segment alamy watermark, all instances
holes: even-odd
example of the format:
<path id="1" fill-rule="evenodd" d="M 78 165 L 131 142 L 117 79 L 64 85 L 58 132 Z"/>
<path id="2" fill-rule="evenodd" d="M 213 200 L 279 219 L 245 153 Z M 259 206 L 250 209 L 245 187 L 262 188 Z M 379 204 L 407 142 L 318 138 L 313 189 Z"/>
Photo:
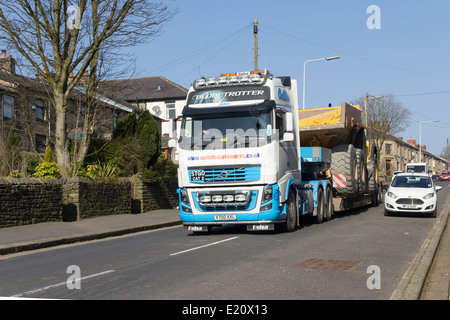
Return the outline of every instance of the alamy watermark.
<path id="1" fill-rule="evenodd" d="M 371 274 L 368 278 L 366 282 L 366 285 L 369 290 L 377 289 L 381 289 L 381 270 L 379 266 L 375 265 L 370 265 L 367 269 L 366 273 Z"/>
<path id="2" fill-rule="evenodd" d="M 66 285 L 69 290 L 77 289 L 81 289 L 81 270 L 79 266 L 75 265 L 71 265 L 67 267 L 66 273 L 71 274 L 68 278 L 66 282 Z"/>
<path id="3" fill-rule="evenodd" d="M 366 22 L 366 25 L 369 30 L 377 30 L 381 29 L 381 10 L 379 6 L 375 5 L 371 5 L 367 8 L 366 12 L 367 14 L 371 14 L 368 18 Z"/>
<path id="4" fill-rule="evenodd" d="M 81 20 L 81 12 L 79 7 L 75 5 L 72 5 L 68 7 L 67 12 L 68 17 L 67 20 L 67 28 L 70 30 L 74 29 L 78 29 L 80 28 Z"/>

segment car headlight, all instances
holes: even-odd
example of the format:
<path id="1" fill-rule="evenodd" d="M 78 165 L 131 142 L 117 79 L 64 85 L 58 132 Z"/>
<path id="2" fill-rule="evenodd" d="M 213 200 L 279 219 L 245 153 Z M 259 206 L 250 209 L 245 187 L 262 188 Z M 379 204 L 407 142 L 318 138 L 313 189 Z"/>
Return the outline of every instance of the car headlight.
<path id="1" fill-rule="evenodd" d="M 389 191 L 385 194 L 388 196 L 394 199 L 398 198 L 397 197 L 395 194 Z"/>
<path id="2" fill-rule="evenodd" d="M 425 199 L 430 199 L 434 197 L 435 194 L 434 193 L 430 193 L 426 195 L 422 198 L 424 199 L 427 200 Z"/>

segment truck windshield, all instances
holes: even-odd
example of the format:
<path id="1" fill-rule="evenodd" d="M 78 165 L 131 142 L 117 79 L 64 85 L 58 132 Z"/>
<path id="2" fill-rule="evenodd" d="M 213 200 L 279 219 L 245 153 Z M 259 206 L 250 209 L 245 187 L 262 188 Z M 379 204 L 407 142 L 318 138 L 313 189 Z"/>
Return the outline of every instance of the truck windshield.
<path id="1" fill-rule="evenodd" d="M 272 135 L 272 109 L 260 109 L 249 107 L 244 111 L 226 112 L 205 113 L 186 115 L 183 118 L 180 139 L 179 143 L 181 148 L 189 150 L 246 148 L 261 146 L 269 142 Z"/>
<path id="2" fill-rule="evenodd" d="M 425 173 L 425 166 L 423 165 L 415 165 L 410 166 L 407 166 L 407 170 L 405 171 L 412 173 Z"/>

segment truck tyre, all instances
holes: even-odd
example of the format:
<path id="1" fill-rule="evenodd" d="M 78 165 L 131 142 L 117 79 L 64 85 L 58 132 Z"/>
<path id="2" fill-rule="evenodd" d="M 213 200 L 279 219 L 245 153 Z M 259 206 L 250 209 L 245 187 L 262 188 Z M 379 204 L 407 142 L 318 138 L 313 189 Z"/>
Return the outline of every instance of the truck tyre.
<path id="1" fill-rule="evenodd" d="M 326 205 L 326 213 L 325 218 L 327 221 L 331 220 L 334 215 L 333 195 L 332 192 L 331 187 L 329 186 L 327 187 L 326 198 L 327 198 Z"/>
<path id="2" fill-rule="evenodd" d="M 378 193 L 382 192 L 381 191 L 379 187 L 378 178 L 378 169 L 375 167 L 372 174 L 369 178 L 368 185 L 369 192 L 376 195 L 379 199 L 380 198 L 378 194 Z"/>
<path id="3" fill-rule="evenodd" d="M 316 224 L 320 224 L 323 222 L 324 218 L 324 211 L 326 210 L 324 196 L 323 189 L 321 188 L 318 189 L 317 198 L 317 202 L 316 213 L 317 213 L 314 217 L 314 221 Z"/>
<path id="4" fill-rule="evenodd" d="M 288 199 L 286 203 L 286 222 L 282 224 L 282 231 L 285 232 L 292 232 L 295 230 L 297 223 L 297 206 L 296 199 L 295 195 L 293 191 L 289 191 Z"/>
<path id="5" fill-rule="evenodd" d="M 358 192 L 361 196 L 362 195 L 366 192 L 366 182 L 367 184 L 366 178 L 366 174 L 367 168 L 366 170 L 365 156 L 364 151 L 361 149 L 356 149 L 357 166 L 358 170 L 358 178 L 357 182 L 358 186 Z"/>
<path id="6" fill-rule="evenodd" d="M 353 145 L 339 145 L 332 148 L 331 174 L 345 174 L 346 183 L 346 187 L 340 187 L 334 186 L 336 193 L 336 195 L 342 198 L 355 198 L 358 193 L 358 187 L 357 183 L 358 175 L 358 169 L 355 149 Z"/>

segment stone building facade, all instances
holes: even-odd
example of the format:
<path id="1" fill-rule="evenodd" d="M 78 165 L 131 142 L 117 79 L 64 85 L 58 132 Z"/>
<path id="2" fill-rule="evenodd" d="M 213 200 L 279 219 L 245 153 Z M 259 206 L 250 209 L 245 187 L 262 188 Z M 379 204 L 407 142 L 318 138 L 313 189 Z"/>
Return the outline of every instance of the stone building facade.
<path id="1" fill-rule="evenodd" d="M 47 145 L 51 145 L 54 140 L 54 133 L 56 118 L 55 110 L 50 98 L 51 88 L 43 79 L 26 77 L 16 73 L 16 60 L 3 49 L 0 58 L 0 144 L 7 140 L 13 127 L 19 133 L 20 139 L 20 151 L 25 152 L 43 154 Z M 97 94 L 94 104 L 88 107 L 86 100 L 85 89 L 80 85 L 73 90 L 69 99 L 66 122 L 67 128 L 66 132 L 69 139 L 78 140 L 85 130 L 89 130 L 89 134 L 106 138 L 110 137 L 115 126 L 117 119 L 123 118 L 132 111 L 140 112 L 140 109 L 124 101 L 116 101 L 102 95 Z M 94 125 L 83 126 L 83 122 L 88 113 L 96 115 Z"/>
<path id="2" fill-rule="evenodd" d="M 420 151 L 415 139 L 411 138 L 406 141 L 401 137 L 388 136 L 382 148 L 379 169 L 379 175 L 386 181 L 390 181 L 396 171 L 404 171 L 408 163 L 413 162 L 428 162 L 432 175 L 439 174 L 443 171 L 448 169 L 449 165 L 448 161 L 442 157 L 434 155 L 426 151 L 426 146 L 423 144 L 421 155 L 422 159 L 420 160 Z"/>

